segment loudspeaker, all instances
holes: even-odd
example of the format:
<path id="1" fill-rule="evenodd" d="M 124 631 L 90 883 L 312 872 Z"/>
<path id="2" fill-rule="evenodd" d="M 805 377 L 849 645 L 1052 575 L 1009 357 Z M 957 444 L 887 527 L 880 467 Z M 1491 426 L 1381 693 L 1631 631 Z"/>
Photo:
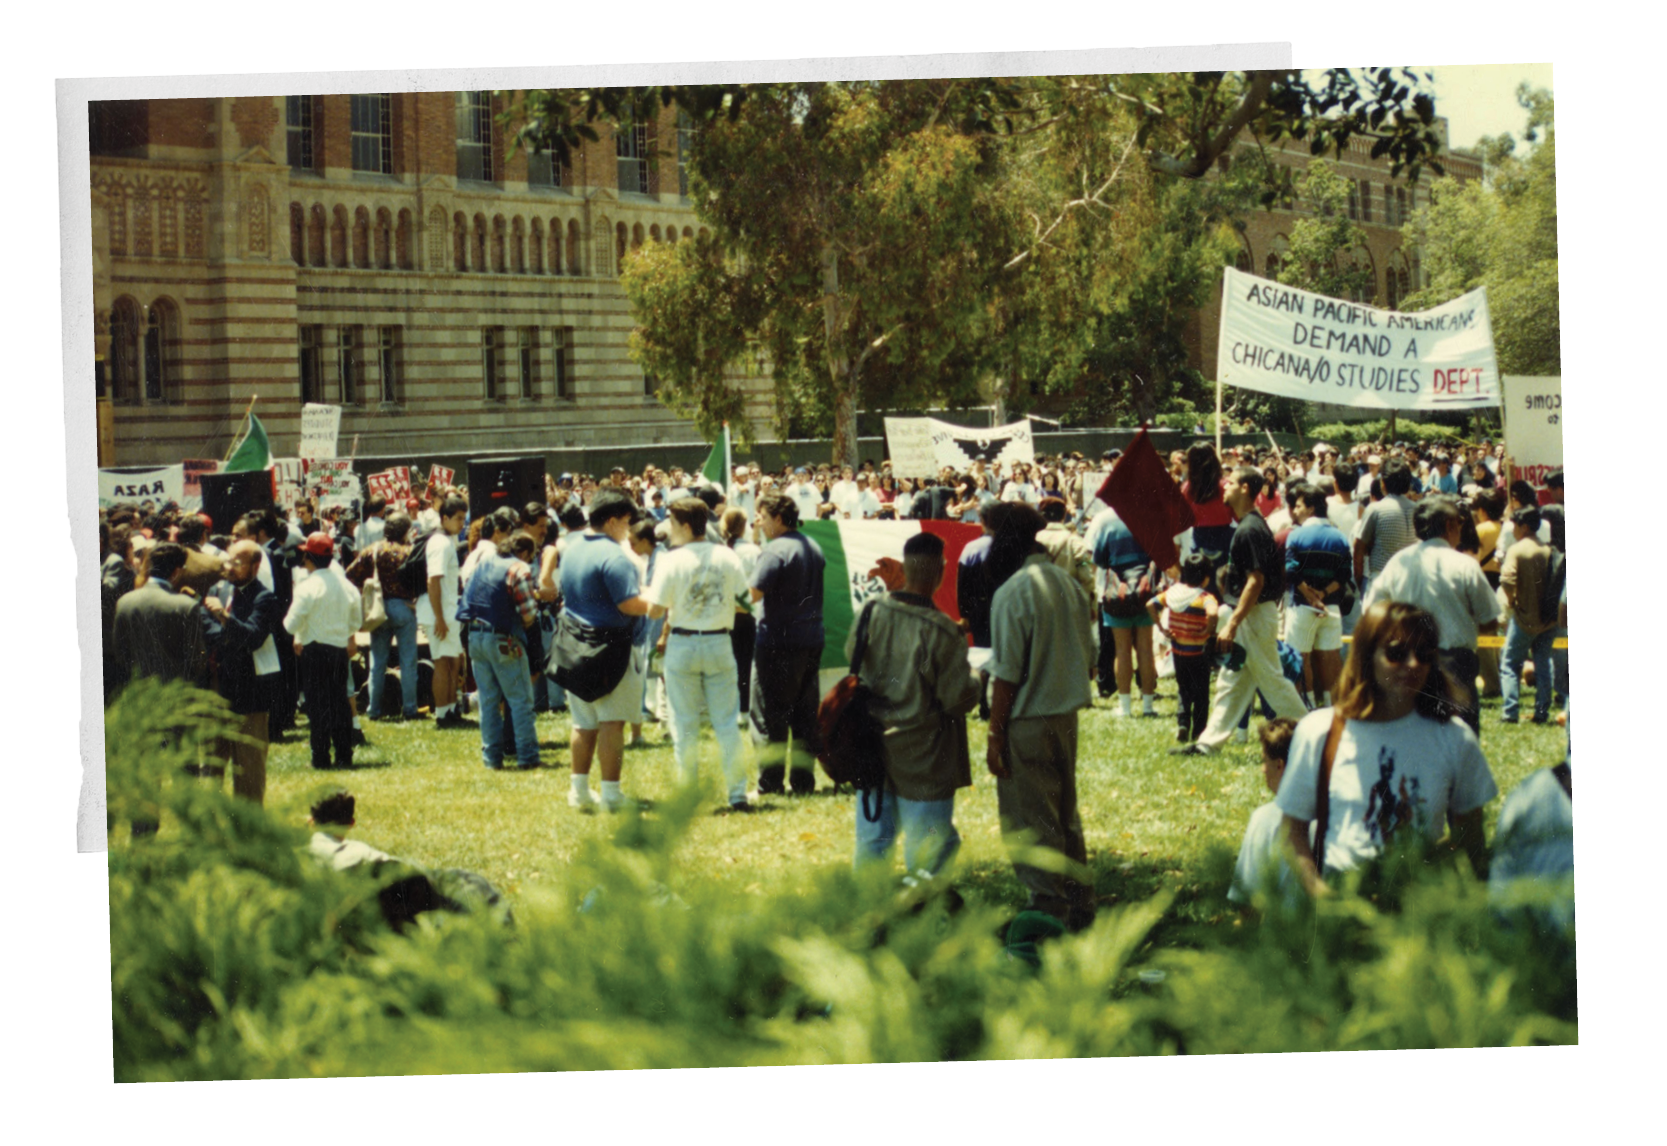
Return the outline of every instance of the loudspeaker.
<path id="1" fill-rule="evenodd" d="M 543 457 L 503 460 L 480 460 L 468 462 L 468 480 L 471 520 L 477 520 L 503 506 L 510 506 L 519 512 L 531 501 L 543 501 L 545 496 L 545 462 Z"/>
<path id="2" fill-rule="evenodd" d="M 202 474 L 199 479 L 203 511 L 211 518 L 215 532 L 228 533 L 233 523 L 246 512 L 274 505 L 273 475 L 268 469 L 228 473 Z"/>

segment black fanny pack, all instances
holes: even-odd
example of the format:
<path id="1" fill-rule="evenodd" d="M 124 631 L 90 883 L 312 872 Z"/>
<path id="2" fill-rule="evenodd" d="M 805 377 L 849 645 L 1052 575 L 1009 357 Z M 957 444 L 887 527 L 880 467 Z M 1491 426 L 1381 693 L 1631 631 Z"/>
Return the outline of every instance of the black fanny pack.
<path id="1" fill-rule="evenodd" d="M 569 610 L 560 615 L 553 646 L 554 680 L 567 692 L 588 703 L 596 701 L 612 692 L 624 678 L 629 667 L 633 648 L 633 627 L 595 628 L 578 621 Z"/>

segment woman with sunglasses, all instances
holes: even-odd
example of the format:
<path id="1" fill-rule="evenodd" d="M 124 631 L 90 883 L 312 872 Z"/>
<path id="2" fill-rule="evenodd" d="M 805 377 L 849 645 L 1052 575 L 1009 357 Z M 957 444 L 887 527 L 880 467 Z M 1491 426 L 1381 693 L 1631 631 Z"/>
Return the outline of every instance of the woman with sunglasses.
<path id="1" fill-rule="evenodd" d="M 1487 875 L 1482 807 L 1499 792 L 1474 734 L 1457 716 L 1453 686 L 1437 663 L 1438 636 L 1434 617 L 1413 605 L 1383 600 L 1366 610 L 1355 630 L 1353 644 L 1339 682 L 1335 707 L 1313 711 L 1298 724 L 1277 798 L 1301 883 L 1312 896 L 1329 894 L 1324 876 L 1368 866 L 1403 832 L 1417 833 L 1427 846 L 1466 851 L 1478 876 Z M 1328 740 L 1335 741 L 1328 783 L 1325 838 L 1311 843 L 1312 824 L 1320 816 L 1319 781 Z"/>

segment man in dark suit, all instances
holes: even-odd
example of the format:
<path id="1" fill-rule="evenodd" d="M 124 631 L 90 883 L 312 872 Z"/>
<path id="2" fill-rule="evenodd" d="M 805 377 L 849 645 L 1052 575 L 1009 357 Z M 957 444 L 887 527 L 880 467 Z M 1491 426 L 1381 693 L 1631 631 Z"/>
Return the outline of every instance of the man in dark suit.
<path id="1" fill-rule="evenodd" d="M 295 563 L 288 540 L 290 531 L 271 506 L 250 511 L 245 520 L 250 534 L 263 547 L 273 580 L 273 592 L 277 598 L 280 619 L 287 612 L 293 600 Z M 277 644 L 281 667 L 278 685 L 272 692 L 269 725 L 269 735 L 278 736 L 294 728 L 300 688 L 298 660 L 289 641 L 280 639 Z"/>
<path id="2" fill-rule="evenodd" d="M 216 689 L 241 719 L 239 731 L 243 739 L 221 743 L 221 756 L 233 765 L 233 790 L 237 796 L 262 804 L 264 796 L 268 742 L 268 718 L 272 690 L 277 687 L 280 666 L 274 636 L 280 629 L 282 617 L 276 596 L 259 582 L 258 575 L 265 553 L 258 543 L 245 539 L 232 544 L 224 564 L 224 577 L 204 600 L 207 640 L 213 655 Z"/>
<path id="3" fill-rule="evenodd" d="M 116 665 L 127 680 L 135 675 L 180 679 L 199 686 L 206 684 L 208 657 L 199 615 L 199 602 L 179 590 L 185 578 L 186 549 L 170 542 L 155 545 L 149 552 L 146 583 L 123 596 L 116 604 L 112 635 Z"/>

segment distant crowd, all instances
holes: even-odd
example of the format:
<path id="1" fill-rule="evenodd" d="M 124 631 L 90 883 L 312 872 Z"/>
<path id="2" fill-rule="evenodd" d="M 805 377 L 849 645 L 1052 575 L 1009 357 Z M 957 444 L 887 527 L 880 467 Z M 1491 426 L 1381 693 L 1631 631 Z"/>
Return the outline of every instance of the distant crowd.
<path id="1" fill-rule="evenodd" d="M 1502 446 L 1393 443 L 1339 450 L 1217 449 L 1204 440 L 1168 456 L 1170 479 L 1193 512 L 1174 564 L 1161 569 L 1100 490 L 1122 455 L 1042 457 L 901 477 L 888 464 L 736 466 L 722 485 L 676 467 L 547 476 L 544 498 L 471 518 L 466 488 L 416 488 L 408 499 L 319 508 L 310 498 L 218 523 L 172 504 L 116 504 L 99 512 L 106 697 L 138 674 L 187 680 L 221 693 L 241 723 L 210 775 L 229 766 L 238 796 L 263 800 L 267 744 L 305 722 L 315 769 L 349 769 L 369 723 L 426 720 L 439 732 L 476 731 L 485 767 L 543 767 L 535 715 L 564 709 L 571 718 L 569 805 L 578 812 L 625 809 L 624 750 L 653 721 L 669 729 L 680 782 L 697 782 L 702 722 L 714 729 L 727 813 L 817 788 L 825 555 L 798 526 L 809 519 L 962 521 L 982 528 L 957 559 L 958 620 L 935 606 L 948 561 L 937 533 L 914 533 L 846 643 L 884 736 L 886 780 L 877 805 L 855 811 L 856 863 L 886 863 L 900 835 L 910 878 L 937 877 L 957 852 L 953 796 L 972 781 L 966 722 L 975 711 L 988 724 L 986 768 L 995 779 L 1004 832 L 1065 857 L 1039 867 L 1013 852 L 1034 927 L 1080 928 L 1095 911 L 1075 793 L 1079 713 L 1099 696 L 1116 717 L 1156 716 L 1159 677 L 1175 679 L 1176 754 L 1210 755 L 1247 738 L 1253 709 L 1270 717 L 1258 733 L 1273 799 L 1248 826 L 1233 894 L 1247 900 L 1271 882 L 1316 894 L 1407 838 L 1466 855 L 1479 873 L 1489 868 L 1481 809 L 1498 794 L 1482 748 L 1479 694 L 1501 695 L 1500 720 L 1523 720 L 1523 684 L 1533 683 L 1532 721 L 1567 720 L 1566 548 L 1562 474 L 1551 474 L 1546 494 L 1507 478 Z M 1567 761 L 1500 825 L 1571 818 Z M 1549 873 L 1562 853 L 1506 863 Z M 740 741 L 750 731 L 755 773 Z"/>

